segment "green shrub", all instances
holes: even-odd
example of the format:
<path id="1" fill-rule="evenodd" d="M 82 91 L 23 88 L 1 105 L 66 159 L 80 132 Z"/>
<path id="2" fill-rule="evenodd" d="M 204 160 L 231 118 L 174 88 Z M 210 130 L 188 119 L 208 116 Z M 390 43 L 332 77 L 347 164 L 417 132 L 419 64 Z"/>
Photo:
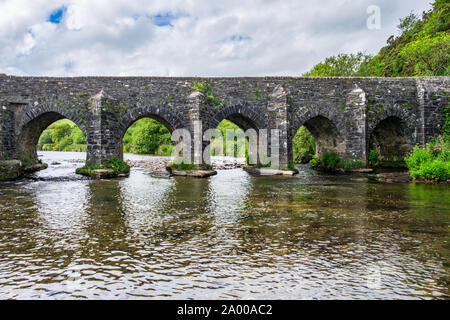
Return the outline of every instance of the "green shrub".
<path id="1" fill-rule="evenodd" d="M 132 150 L 140 154 L 156 154 L 159 146 L 164 144 L 171 145 L 171 135 L 167 128 L 163 125 L 155 120 L 146 118 L 141 120 L 134 129 L 132 136 Z"/>
<path id="2" fill-rule="evenodd" d="M 443 117 L 444 121 L 443 125 L 442 130 L 441 130 L 444 141 L 449 142 L 450 142 L 450 105 L 446 107 L 445 107 L 443 111 Z"/>
<path id="3" fill-rule="evenodd" d="M 340 159 L 336 154 L 332 152 L 327 152 L 329 153 L 324 154 L 321 159 L 321 163 L 324 169 L 331 171 L 335 169 L 340 161 Z"/>
<path id="4" fill-rule="evenodd" d="M 309 163 L 311 166 L 316 167 L 320 166 L 320 160 L 315 154 Z"/>
<path id="5" fill-rule="evenodd" d="M 297 171 L 297 169 L 294 161 L 290 161 L 288 165 L 287 170 L 293 171 Z"/>
<path id="6" fill-rule="evenodd" d="M 67 119 L 63 119 L 55 122 L 49 126 L 46 130 L 43 131 L 39 139 L 38 146 L 38 150 L 51 151 L 86 151 L 87 147 L 87 142 L 86 138 L 81 130 L 77 127 L 75 123 Z"/>
<path id="7" fill-rule="evenodd" d="M 209 83 L 203 81 L 203 82 L 195 80 L 192 89 L 196 90 L 204 94 L 207 103 L 211 106 L 215 108 L 219 108 L 223 105 L 223 101 L 214 95 L 212 88 Z"/>
<path id="8" fill-rule="evenodd" d="M 130 171 L 130 167 L 126 162 L 114 157 L 110 157 L 106 162 L 107 163 L 99 164 L 95 165 L 87 163 L 86 165 L 81 168 L 76 169 L 76 173 L 89 176 L 92 175 L 95 170 L 102 169 L 110 169 L 111 173 L 111 175 L 116 176 L 119 174 L 128 174 Z"/>
<path id="9" fill-rule="evenodd" d="M 433 159 L 432 154 L 426 149 L 421 148 L 416 146 L 414 149 L 412 154 L 405 159 L 407 165 L 410 170 L 415 170 L 413 171 L 419 170 L 423 163 L 431 162 Z"/>
<path id="10" fill-rule="evenodd" d="M 170 169 L 178 171 L 186 171 L 199 170 L 198 166 L 192 163 L 186 163 L 182 162 L 178 164 L 177 163 L 173 163 L 168 166 Z"/>
<path id="11" fill-rule="evenodd" d="M 450 141 L 445 142 L 443 137 L 439 137 L 432 140 L 431 142 L 427 144 L 426 148 L 415 147 L 413 151 L 405 160 L 411 175 L 415 179 L 422 179 L 440 181 L 446 181 L 450 176 Z"/>
<path id="12" fill-rule="evenodd" d="M 373 149 L 369 151 L 369 157 L 368 155 L 369 164 L 373 166 L 375 166 L 379 164 L 380 163 L 380 159 L 379 155 L 376 150 L 373 150 Z"/>
<path id="13" fill-rule="evenodd" d="M 411 171 L 411 176 L 415 179 L 419 178 L 428 180 L 445 181 L 449 179 L 450 171 L 450 162 L 444 162 L 437 160 L 432 161 L 423 163 L 419 169 Z"/>
<path id="14" fill-rule="evenodd" d="M 358 169 L 362 167 L 362 162 L 358 160 L 350 161 L 344 160 L 340 160 L 337 166 L 338 168 L 347 169 Z"/>
<path id="15" fill-rule="evenodd" d="M 108 160 L 105 166 L 107 167 L 105 168 L 110 168 L 118 172 L 119 173 L 129 173 L 130 169 L 130 166 L 124 161 L 114 157 L 113 157 L 109 159 Z"/>
<path id="16" fill-rule="evenodd" d="M 169 156 L 171 155 L 174 148 L 174 146 L 172 145 L 168 145 L 164 144 L 159 146 L 157 151 L 156 154 L 160 156 Z"/>

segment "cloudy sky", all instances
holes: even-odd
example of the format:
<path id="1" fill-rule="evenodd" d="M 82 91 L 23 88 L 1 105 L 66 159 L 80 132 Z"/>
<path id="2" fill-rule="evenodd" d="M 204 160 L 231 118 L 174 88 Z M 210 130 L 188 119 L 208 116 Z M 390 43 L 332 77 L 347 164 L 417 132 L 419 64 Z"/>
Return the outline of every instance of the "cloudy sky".
<path id="1" fill-rule="evenodd" d="M 389 35 L 396 34 L 399 18 L 413 12 L 419 13 L 430 8 L 432 0 L 225 0 L 221 1 L 201 0 L 0 0 L 0 73 L 16 75 L 80 76 L 91 75 L 211 76 L 299 76 L 327 56 L 360 51 L 374 54 L 384 45 Z M 374 5 L 380 7 L 381 29 L 368 29 L 367 22 L 374 12 L 367 13 L 367 9 Z"/>

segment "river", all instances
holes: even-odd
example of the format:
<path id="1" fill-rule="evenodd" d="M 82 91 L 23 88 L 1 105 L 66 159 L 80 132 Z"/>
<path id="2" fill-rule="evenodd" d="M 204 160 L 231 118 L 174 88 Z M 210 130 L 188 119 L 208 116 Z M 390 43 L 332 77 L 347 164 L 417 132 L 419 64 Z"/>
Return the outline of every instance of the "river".
<path id="1" fill-rule="evenodd" d="M 46 163 L 61 162 L 33 175 L 32 179 L 0 183 L 0 299 L 59 299 L 82 298 L 117 299 L 449 299 L 450 273 L 449 227 L 450 217 L 450 188 L 444 185 L 388 184 L 372 183 L 363 176 L 319 174 L 302 165 L 297 177 L 254 177 L 239 169 L 219 171 L 217 176 L 202 180 L 170 177 L 152 174 L 143 169 L 132 169 L 129 178 L 99 181 L 90 180 L 73 173 L 85 157 L 84 153 L 39 152 Z M 152 161 L 156 158 L 126 155 L 126 158 Z"/>

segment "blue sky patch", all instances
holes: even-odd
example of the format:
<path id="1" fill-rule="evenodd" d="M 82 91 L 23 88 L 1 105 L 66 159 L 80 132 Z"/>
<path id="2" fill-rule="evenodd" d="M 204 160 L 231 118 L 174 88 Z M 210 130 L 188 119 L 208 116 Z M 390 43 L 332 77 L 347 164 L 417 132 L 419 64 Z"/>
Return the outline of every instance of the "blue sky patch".
<path id="1" fill-rule="evenodd" d="M 150 16 L 148 17 L 152 20 L 154 25 L 161 27 L 166 26 L 173 26 L 172 23 L 172 21 L 177 19 L 183 16 L 186 16 L 183 14 L 174 14 L 169 12 L 167 13 L 161 14 L 157 14 L 153 16 Z"/>
<path id="2" fill-rule="evenodd" d="M 230 41 L 246 41 L 251 40 L 251 37 L 243 35 L 235 34 L 230 37 L 229 38 Z"/>
<path id="3" fill-rule="evenodd" d="M 64 70 L 67 72 L 69 72 L 73 70 L 74 66 L 74 62 L 73 61 L 69 61 L 65 63 L 64 66 Z"/>
<path id="4" fill-rule="evenodd" d="M 63 7 L 57 9 L 53 11 L 50 15 L 48 19 L 48 21 L 55 24 L 59 24 L 62 20 L 65 12 L 66 11 L 66 7 L 63 6 Z"/>

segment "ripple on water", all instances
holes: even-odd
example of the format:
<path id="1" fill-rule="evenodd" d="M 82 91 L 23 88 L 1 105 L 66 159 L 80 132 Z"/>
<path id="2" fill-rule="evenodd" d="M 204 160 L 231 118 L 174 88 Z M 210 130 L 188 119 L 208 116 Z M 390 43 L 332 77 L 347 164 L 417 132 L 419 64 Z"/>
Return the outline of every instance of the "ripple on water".
<path id="1" fill-rule="evenodd" d="M 448 249 L 450 194 L 447 186 L 412 186 L 405 184 L 381 185 L 350 177 L 318 175 L 302 167 L 299 177 L 252 177 L 241 170 L 222 171 L 216 176 L 206 180 L 195 180 L 153 176 L 144 170 L 133 170 L 128 179 L 101 181 L 86 180 L 73 174 L 84 154 L 43 153 L 46 162 L 59 161 L 60 165 L 38 173 L 32 179 L 0 185 L 0 297 L 18 299 L 32 298 L 49 299 L 84 298 L 237 299 L 449 299 L 449 253 Z M 153 158 L 143 157 L 135 160 L 145 161 Z"/>

